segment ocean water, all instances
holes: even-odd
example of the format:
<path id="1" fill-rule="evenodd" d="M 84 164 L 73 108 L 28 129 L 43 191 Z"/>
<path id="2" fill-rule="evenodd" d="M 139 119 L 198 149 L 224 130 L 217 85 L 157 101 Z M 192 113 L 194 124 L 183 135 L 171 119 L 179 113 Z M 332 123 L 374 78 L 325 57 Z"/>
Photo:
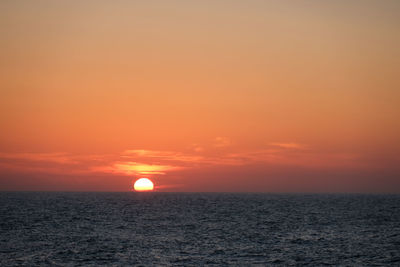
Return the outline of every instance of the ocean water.
<path id="1" fill-rule="evenodd" d="M 205 265 L 339 265 L 350 266 L 383 265 L 400 266 L 400 195 L 305 195 L 202 193 L 59 193 L 26 192 L 22 193 L 2 192 L 0 196 L 0 266 L 26 265 L 82 266 L 167 265 L 200 266 Z"/>

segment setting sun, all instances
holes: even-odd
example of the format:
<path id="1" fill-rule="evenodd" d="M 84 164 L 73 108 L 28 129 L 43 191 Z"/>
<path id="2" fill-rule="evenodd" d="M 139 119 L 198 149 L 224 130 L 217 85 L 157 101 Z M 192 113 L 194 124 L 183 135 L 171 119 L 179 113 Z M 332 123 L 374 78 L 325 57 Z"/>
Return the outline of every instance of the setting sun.
<path id="1" fill-rule="evenodd" d="M 154 185 L 152 181 L 146 178 L 140 178 L 134 183 L 134 187 L 135 191 L 152 191 L 154 189 Z"/>

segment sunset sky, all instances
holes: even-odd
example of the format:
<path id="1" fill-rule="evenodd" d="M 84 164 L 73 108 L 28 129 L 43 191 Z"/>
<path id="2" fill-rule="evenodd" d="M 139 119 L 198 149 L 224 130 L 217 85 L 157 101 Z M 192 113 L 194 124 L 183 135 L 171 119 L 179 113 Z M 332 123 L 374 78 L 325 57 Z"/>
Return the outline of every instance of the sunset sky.
<path id="1" fill-rule="evenodd" d="M 272 192 L 400 192 L 400 0 L 274 1 L 249 0 L 243 1 L 151 1 L 10 1 L 0 1 L 0 190 L 115 191 L 132 191 L 134 180 L 148 176 L 154 183 L 157 191 L 243 191 Z"/>

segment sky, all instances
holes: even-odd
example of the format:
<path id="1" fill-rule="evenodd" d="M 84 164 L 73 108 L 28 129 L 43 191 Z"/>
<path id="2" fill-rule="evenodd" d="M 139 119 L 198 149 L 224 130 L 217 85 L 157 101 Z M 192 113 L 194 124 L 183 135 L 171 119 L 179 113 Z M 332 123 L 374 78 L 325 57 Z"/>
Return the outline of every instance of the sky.
<path id="1" fill-rule="evenodd" d="M 0 190 L 47 191 L 132 191 L 134 180 L 148 176 L 155 184 L 156 191 L 229 192 L 400 192 L 400 2 L 396 0 L 276 1 L 210 1 L 149 1 L 15 1 L 0 1 Z"/>

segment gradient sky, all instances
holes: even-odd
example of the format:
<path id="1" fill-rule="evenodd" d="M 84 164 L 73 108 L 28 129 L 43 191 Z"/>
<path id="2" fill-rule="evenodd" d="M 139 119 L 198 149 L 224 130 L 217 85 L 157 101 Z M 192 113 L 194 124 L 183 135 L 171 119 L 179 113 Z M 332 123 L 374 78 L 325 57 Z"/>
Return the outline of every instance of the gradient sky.
<path id="1" fill-rule="evenodd" d="M 100 1 L 0 1 L 0 190 L 127 191 L 132 190 L 132 181 L 140 177 L 149 177 L 155 182 L 157 191 L 252 191 L 275 192 L 400 192 L 400 0 L 321 1 Z"/>

